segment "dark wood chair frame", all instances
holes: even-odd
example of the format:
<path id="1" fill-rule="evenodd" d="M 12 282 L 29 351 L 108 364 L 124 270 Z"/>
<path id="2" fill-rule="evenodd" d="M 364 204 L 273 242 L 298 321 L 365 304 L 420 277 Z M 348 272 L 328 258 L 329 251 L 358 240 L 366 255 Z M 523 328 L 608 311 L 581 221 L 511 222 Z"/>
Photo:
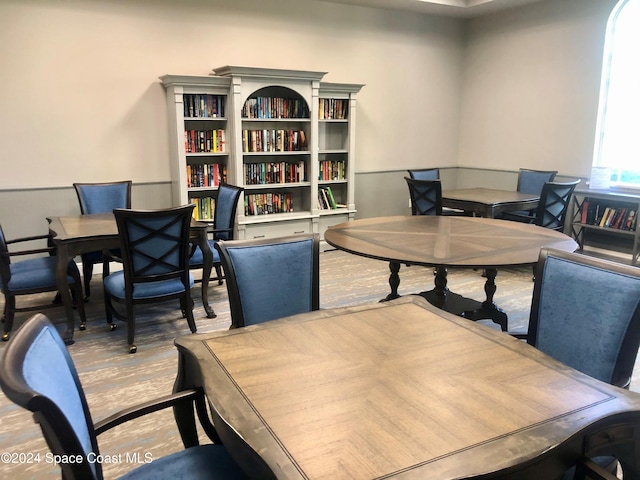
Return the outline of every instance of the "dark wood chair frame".
<path id="1" fill-rule="evenodd" d="M 113 257 L 105 250 L 105 256 L 123 263 L 125 282 L 125 298 L 121 299 L 110 295 L 105 288 L 105 307 L 107 315 L 107 321 L 112 331 L 116 328 L 112 321 L 113 316 L 120 320 L 127 322 L 129 353 L 134 353 L 138 350 L 134 343 L 135 327 L 134 305 L 156 303 L 172 299 L 180 299 L 181 308 L 192 334 L 197 331 L 193 313 L 194 303 L 190 293 L 190 277 L 188 260 L 191 248 L 189 242 L 191 218 L 195 204 L 191 204 L 162 210 L 143 210 L 115 209 L 114 213 L 118 227 L 122 256 L 118 258 Z M 171 265 L 165 260 L 169 252 L 165 252 L 162 257 L 153 259 L 153 264 L 161 264 L 173 267 L 171 271 L 161 274 L 148 274 L 149 266 L 137 270 L 134 266 L 133 255 L 139 253 L 136 248 L 136 243 L 130 238 L 127 228 L 128 223 L 137 223 L 137 218 L 141 215 L 145 218 L 154 217 L 164 217 L 168 214 L 183 212 L 173 222 L 182 222 L 179 235 L 182 240 L 176 245 L 179 250 L 179 264 Z M 133 295 L 133 286 L 137 283 L 151 282 L 171 279 L 180 279 L 185 287 L 183 292 L 165 295 L 161 297 L 156 296 L 136 299 Z M 163 225 L 162 229 L 153 231 L 145 223 L 138 223 L 139 228 L 148 231 L 147 239 L 155 236 L 162 237 L 168 235 L 165 231 L 169 224 Z M 122 314 L 112 305 L 112 301 L 126 304 L 126 314 Z M 148 258 L 147 253 L 141 253 Z"/>

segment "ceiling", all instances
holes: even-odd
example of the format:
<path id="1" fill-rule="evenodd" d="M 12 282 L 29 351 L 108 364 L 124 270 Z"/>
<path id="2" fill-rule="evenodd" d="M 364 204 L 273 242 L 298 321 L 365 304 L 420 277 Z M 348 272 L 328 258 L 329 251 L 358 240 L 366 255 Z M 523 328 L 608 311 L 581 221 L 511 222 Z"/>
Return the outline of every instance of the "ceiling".
<path id="1" fill-rule="evenodd" d="M 413 12 L 417 13 L 439 15 L 464 18 L 470 18 L 531 3 L 537 2 L 542 0 L 311 0 L 318 2 L 326 2 L 370 7 Z"/>

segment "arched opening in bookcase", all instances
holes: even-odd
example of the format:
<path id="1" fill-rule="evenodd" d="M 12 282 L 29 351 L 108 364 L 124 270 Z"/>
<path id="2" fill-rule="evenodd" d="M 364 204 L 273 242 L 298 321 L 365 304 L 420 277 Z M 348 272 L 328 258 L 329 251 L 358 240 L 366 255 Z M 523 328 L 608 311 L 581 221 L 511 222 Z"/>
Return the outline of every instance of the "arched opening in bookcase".
<path id="1" fill-rule="evenodd" d="M 287 87 L 279 86 L 268 86 L 259 89 L 252 93 L 243 104 L 242 113 L 242 119 L 310 119 L 310 107 L 304 97 L 294 90 Z"/>

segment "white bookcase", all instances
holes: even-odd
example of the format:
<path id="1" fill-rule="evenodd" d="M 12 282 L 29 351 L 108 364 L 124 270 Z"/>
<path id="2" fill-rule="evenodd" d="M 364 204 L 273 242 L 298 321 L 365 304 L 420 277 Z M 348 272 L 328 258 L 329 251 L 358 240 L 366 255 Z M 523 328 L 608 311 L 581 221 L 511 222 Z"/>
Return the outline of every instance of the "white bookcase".
<path id="1" fill-rule="evenodd" d="M 281 236 L 315 231 L 322 235 L 329 226 L 353 219 L 356 212 L 354 197 L 356 97 L 363 85 L 320 82 L 326 72 L 224 66 L 213 70 L 210 76 L 164 75 L 161 80 L 167 91 L 174 202 L 178 204 L 216 197 L 217 184 L 210 181 L 205 185 L 195 185 L 188 176 L 189 169 L 213 166 L 225 173 L 224 181 L 245 188 L 237 212 L 237 239 Z M 224 132 L 224 151 L 190 152 L 188 142 L 190 131 Z M 192 100 L 206 95 L 224 99 L 224 112 L 216 117 L 192 116 L 189 106 Z"/>

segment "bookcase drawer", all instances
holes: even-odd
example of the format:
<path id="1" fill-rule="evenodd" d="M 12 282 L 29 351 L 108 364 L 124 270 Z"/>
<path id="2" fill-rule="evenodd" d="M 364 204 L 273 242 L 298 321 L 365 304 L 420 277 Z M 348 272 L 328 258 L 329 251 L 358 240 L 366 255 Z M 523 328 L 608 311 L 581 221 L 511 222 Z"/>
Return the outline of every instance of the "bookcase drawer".
<path id="1" fill-rule="evenodd" d="M 311 219 L 298 219 L 296 220 L 292 220 L 269 223 L 257 224 L 246 224 L 245 239 L 264 238 L 287 236 L 302 233 L 310 233 L 312 229 Z"/>

